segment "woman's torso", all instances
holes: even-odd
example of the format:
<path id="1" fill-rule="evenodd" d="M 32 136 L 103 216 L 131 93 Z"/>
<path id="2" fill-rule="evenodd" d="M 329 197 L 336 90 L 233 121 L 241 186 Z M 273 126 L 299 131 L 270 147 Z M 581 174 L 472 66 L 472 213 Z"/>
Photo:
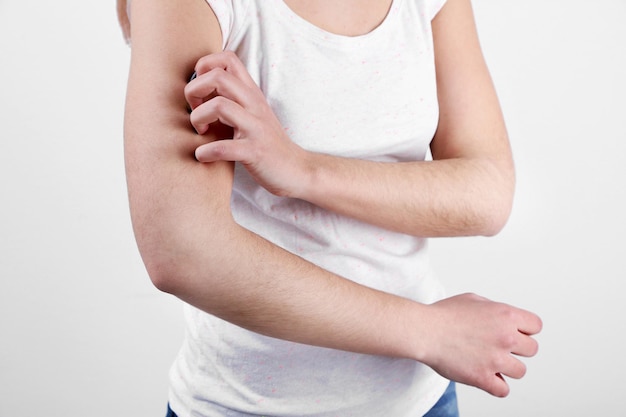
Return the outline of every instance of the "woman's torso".
<path id="1" fill-rule="evenodd" d="M 208 0 L 220 20 L 226 48 L 234 50 L 265 94 L 269 102 L 291 139 L 307 150 L 341 156 L 388 162 L 424 160 L 437 124 L 438 112 L 430 20 L 439 7 L 434 0 L 385 0 L 379 10 L 350 25 L 349 32 L 336 31 L 345 23 L 316 24 L 312 10 L 302 8 L 309 2 L 273 0 Z M 296 344 L 254 334 L 187 306 L 188 333 L 181 352 L 172 369 L 172 408 L 184 417 L 182 410 L 196 409 L 206 416 L 230 415 L 317 416 L 416 416 L 429 410 L 448 383 L 425 366 L 414 361 L 357 354 Z M 443 298 L 443 293 L 429 266 L 426 240 L 375 227 L 332 213 L 304 201 L 274 196 L 255 183 L 242 166 L 236 166 L 232 203 L 233 216 L 243 226 L 311 262 L 361 284 L 426 303 Z M 358 36 L 345 36 L 335 33 L 364 33 Z"/>

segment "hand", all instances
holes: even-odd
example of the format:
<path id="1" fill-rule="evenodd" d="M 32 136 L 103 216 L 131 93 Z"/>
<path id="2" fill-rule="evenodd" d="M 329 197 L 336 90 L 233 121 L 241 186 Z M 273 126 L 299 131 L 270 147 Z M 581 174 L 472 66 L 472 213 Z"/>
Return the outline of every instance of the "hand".
<path id="1" fill-rule="evenodd" d="M 224 52 L 202 57 L 195 66 L 197 77 L 188 83 L 185 89 L 185 97 L 192 110 L 190 117 L 191 122 L 198 134 L 202 135 L 209 130 L 211 124 L 218 121 L 233 128 L 234 134 L 233 140 L 216 141 L 201 145 L 195 150 L 196 159 L 201 162 L 212 162 L 220 160 L 240 162 L 250 173 L 254 179 L 271 193 L 281 196 L 292 196 L 304 179 L 304 169 L 307 152 L 291 141 L 267 102 L 262 92 L 255 83 L 237 56 L 231 52 Z"/>
<path id="2" fill-rule="evenodd" d="M 507 396 L 510 390 L 504 378 L 506 376 L 517 379 L 522 378 L 526 372 L 526 367 L 515 355 L 530 357 L 537 353 L 538 343 L 530 336 L 540 332 L 543 323 L 535 314 L 504 304 L 494 302 L 472 294 L 465 294 L 445 299 L 431 305 L 434 321 L 429 329 L 433 339 L 429 339 L 429 351 L 423 361 L 443 376 L 449 379 L 480 388 L 495 396 L 502 397 Z"/>

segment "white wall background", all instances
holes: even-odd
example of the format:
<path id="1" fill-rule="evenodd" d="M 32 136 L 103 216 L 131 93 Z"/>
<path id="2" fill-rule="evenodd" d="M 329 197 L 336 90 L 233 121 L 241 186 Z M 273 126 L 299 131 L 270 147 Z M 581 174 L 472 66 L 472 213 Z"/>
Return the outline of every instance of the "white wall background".
<path id="1" fill-rule="evenodd" d="M 157 292 L 148 281 L 134 243 L 127 209 L 122 157 L 122 110 L 129 53 L 116 27 L 113 2 L 0 0 L 0 347 L 0 417 L 164 416 L 167 386 L 166 373 L 182 336 L 180 305 L 175 299 Z M 626 309 L 622 301 L 626 276 L 626 170 L 622 160 L 626 152 L 626 5 L 623 0 L 514 1 L 474 0 L 480 35 L 506 115 L 518 167 L 518 189 L 515 210 L 505 231 L 495 238 L 444 239 L 433 242 L 435 262 L 451 293 L 470 291 L 539 312 L 545 324 L 539 356 L 526 361 L 530 371 L 524 380 L 512 382 L 513 391 L 507 399 L 496 399 L 470 387 L 459 387 L 463 417 L 514 417 L 626 415 L 624 393 Z"/>

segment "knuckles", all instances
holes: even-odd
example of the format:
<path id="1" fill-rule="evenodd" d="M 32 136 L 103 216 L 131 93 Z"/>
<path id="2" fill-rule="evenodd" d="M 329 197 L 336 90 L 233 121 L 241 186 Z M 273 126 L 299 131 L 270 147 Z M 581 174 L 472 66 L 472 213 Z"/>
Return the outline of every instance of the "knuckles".
<path id="1" fill-rule="evenodd" d="M 184 93 L 186 98 L 195 98 L 197 99 L 204 96 L 210 96 L 212 92 L 218 90 L 226 82 L 228 75 L 226 70 L 218 67 L 210 70 L 202 75 L 202 77 L 198 77 L 184 86 Z"/>
<path id="2" fill-rule="evenodd" d="M 236 54 L 232 51 L 224 51 L 220 54 L 222 54 L 224 61 L 228 64 L 227 67 L 232 67 L 241 64 L 241 62 Z"/>
<path id="3" fill-rule="evenodd" d="M 200 75 L 216 68 L 220 68 L 224 69 L 231 68 L 235 68 L 241 66 L 241 62 L 237 56 L 233 51 L 223 51 L 217 53 L 204 56 L 198 60 L 194 68 L 198 75 Z"/>
<path id="4" fill-rule="evenodd" d="M 208 131 L 208 126 L 215 121 L 222 120 L 223 115 L 226 114 L 231 103 L 228 99 L 222 96 L 215 96 L 215 97 L 195 108 L 190 114 L 189 119 L 192 125 L 200 135 Z"/>
<path id="5" fill-rule="evenodd" d="M 218 95 L 212 98 L 209 105 L 213 107 L 213 112 L 219 116 L 220 115 L 227 111 L 228 106 L 229 107 L 230 102 L 227 98 Z"/>

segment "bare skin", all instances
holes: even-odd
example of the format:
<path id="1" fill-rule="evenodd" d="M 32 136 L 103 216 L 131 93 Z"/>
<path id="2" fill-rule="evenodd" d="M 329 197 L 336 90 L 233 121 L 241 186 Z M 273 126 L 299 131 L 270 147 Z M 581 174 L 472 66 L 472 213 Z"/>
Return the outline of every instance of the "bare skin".
<path id="1" fill-rule="evenodd" d="M 285 2 L 294 12 L 315 25 L 329 32 L 341 35 L 350 36 L 359 36 L 370 32 L 381 24 L 384 20 L 392 4 L 392 0 L 345 0 L 341 1 L 327 0 L 314 1 L 300 0 L 286 0 Z"/>
<path id="2" fill-rule="evenodd" d="M 221 34 L 215 16 L 203 0 L 132 0 L 132 52 L 125 121 L 125 152 L 131 213 L 138 245 L 154 285 L 205 311 L 250 330 L 278 338 L 356 352 L 403 357 L 421 361 L 450 379 L 479 387 L 496 396 L 507 396 L 509 389 L 502 375 L 521 379 L 526 368 L 517 356 L 534 356 L 538 343 L 530 336 L 541 330 L 541 320 L 530 312 L 465 293 L 428 306 L 365 287 L 324 270 L 276 246 L 234 223 L 229 208 L 233 176 L 233 160 L 241 161 L 264 187 L 277 194 L 302 198 L 335 211 L 394 230 L 425 236 L 483 234 L 495 234 L 507 219 L 513 187 L 513 170 L 506 134 L 493 88 L 479 50 L 468 0 L 450 0 L 433 23 L 441 113 L 440 125 L 432 146 L 434 163 L 379 164 L 306 153 L 287 138 L 263 97 L 233 53 L 221 53 Z M 358 34 L 367 32 L 381 22 L 390 0 L 367 2 L 369 12 L 336 19 L 338 9 L 354 7 L 355 0 L 327 1 L 312 11 L 303 0 L 286 2 L 300 15 L 337 33 Z M 323 179 L 330 176 L 341 181 L 353 180 L 351 194 Z M 301 195 L 295 195 L 288 177 L 310 184 Z M 498 220 L 486 219 L 485 200 L 497 206 Z M 319 197 L 327 192 L 337 196 L 337 202 L 326 203 Z M 408 222 L 402 224 L 382 212 L 393 211 Z M 186 87 L 187 76 L 195 69 L 200 76 Z M 231 128 L 206 127 L 216 119 Z M 407 193 L 407 186 L 417 184 L 420 192 Z M 195 109 L 189 117 L 187 102 Z M 373 198 L 383 191 L 388 198 Z M 371 177 L 380 179 L 372 188 Z M 298 163 L 276 163 L 287 160 Z"/>

